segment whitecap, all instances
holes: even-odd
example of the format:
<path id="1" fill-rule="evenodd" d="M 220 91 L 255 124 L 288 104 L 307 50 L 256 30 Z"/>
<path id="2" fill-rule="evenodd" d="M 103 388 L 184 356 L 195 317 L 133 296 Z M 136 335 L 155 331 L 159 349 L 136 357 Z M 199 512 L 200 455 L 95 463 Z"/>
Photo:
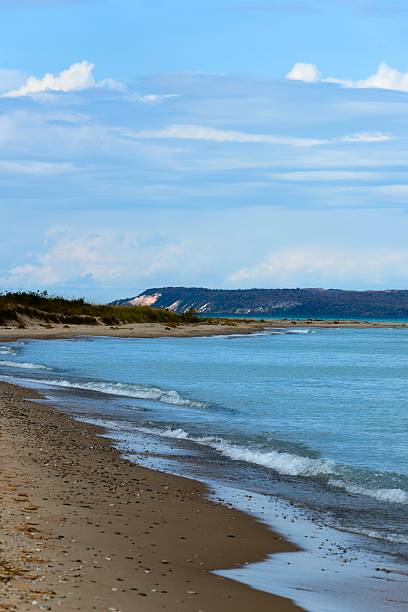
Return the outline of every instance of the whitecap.
<path id="1" fill-rule="evenodd" d="M 210 444 L 225 456 L 231 459 L 255 464 L 272 469 L 280 474 L 296 476 L 315 476 L 334 473 L 334 463 L 332 462 L 293 454 L 285 452 L 257 450 L 250 449 L 242 446 L 234 445 L 224 442 L 218 442 Z"/>
<path id="2" fill-rule="evenodd" d="M 10 368 L 26 369 L 49 370 L 51 369 L 47 367 L 47 366 L 39 364 L 27 362 L 17 362 L 4 360 L 0 360 L 0 365 L 3 365 Z"/>
<path id="3" fill-rule="evenodd" d="M 176 439 L 185 440 L 197 441 L 199 440 L 194 438 L 189 436 L 187 432 L 181 428 L 170 428 L 170 427 L 163 429 L 159 429 L 143 427 L 137 427 L 136 429 L 141 433 L 157 435 L 161 437 Z"/>
<path id="4" fill-rule="evenodd" d="M 157 387 L 142 385 L 99 381 L 81 382 L 77 382 L 61 379 L 49 380 L 36 381 L 47 385 L 93 391 L 110 395 L 129 397 L 139 399 L 156 401 L 171 405 L 203 408 L 208 407 L 206 403 L 184 397 L 175 390 L 165 390 Z"/>
<path id="5" fill-rule="evenodd" d="M 380 501 L 384 501 L 389 503 L 408 504 L 408 492 L 405 491 L 399 488 L 378 488 L 376 489 L 345 482 L 340 480 L 330 479 L 328 484 L 332 485 L 332 486 L 343 489 L 349 493 L 363 495 L 376 499 Z"/>
<path id="6" fill-rule="evenodd" d="M 272 450 L 263 450 L 253 449 L 243 446 L 233 444 L 221 438 L 208 436 L 209 437 L 196 437 L 190 436 L 187 432 L 180 428 L 173 429 L 169 428 L 163 429 L 137 428 L 139 431 L 150 434 L 158 435 L 163 437 L 190 441 L 213 448 L 229 459 L 250 463 L 269 468 L 281 474 L 296 476 L 315 476 L 335 473 L 335 466 L 334 462 L 328 461 Z"/>
<path id="7" fill-rule="evenodd" d="M 15 354 L 15 352 L 11 347 L 7 346 L 0 346 L 0 354 L 3 355 L 10 355 Z"/>

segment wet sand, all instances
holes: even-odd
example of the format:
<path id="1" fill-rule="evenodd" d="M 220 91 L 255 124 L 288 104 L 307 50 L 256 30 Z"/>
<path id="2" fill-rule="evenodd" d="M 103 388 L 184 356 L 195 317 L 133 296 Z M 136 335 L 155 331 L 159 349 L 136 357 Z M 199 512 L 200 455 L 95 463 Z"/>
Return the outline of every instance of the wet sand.
<path id="1" fill-rule="evenodd" d="M 44 325 L 34 322 L 27 322 L 26 328 L 21 329 L 16 326 L 0 326 L 0 341 L 9 341 L 23 339 L 67 338 L 77 336 L 103 336 L 137 338 L 179 337 L 210 336 L 224 334 L 249 334 L 279 328 L 317 328 L 332 329 L 345 328 L 356 329 L 379 328 L 395 329 L 408 328 L 408 323 L 374 322 L 357 321 L 353 320 L 332 321 L 312 320 L 292 320 L 288 319 L 263 321 L 224 319 L 215 319 L 196 323 L 171 326 L 160 323 L 144 323 L 126 324 L 119 326 L 93 325 Z"/>
<path id="2" fill-rule="evenodd" d="M 41 403 L 39 394 L 0 382 L 0 492 L 2 503 L 0 526 L 0 610 L 59 610 L 149 612 L 160 610 L 198 612 L 296 611 L 300 609 L 289 600 L 251 589 L 241 584 L 212 574 L 211 570 L 238 567 L 245 563 L 261 560 L 269 554 L 298 549 L 261 523 L 240 512 L 206 500 L 206 487 L 194 481 L 146 469 L 122 460 L 98 428 L 77 422 L 59 410 Z"/>

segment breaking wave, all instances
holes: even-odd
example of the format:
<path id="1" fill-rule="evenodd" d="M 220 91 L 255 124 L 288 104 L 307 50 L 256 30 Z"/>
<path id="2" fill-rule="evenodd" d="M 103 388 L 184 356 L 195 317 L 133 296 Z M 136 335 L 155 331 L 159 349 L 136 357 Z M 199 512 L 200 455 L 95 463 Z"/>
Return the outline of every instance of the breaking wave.
<path id="1" fill-rule="evenodd" d="M 93 391 L 110 395 L 127 397 L 146 400 L 152 400 L 171 405 L 202 408 L 208 407 L 206 403 L 190 399 L 184 397 L 174 390 L 165 390 L 158 387 L 143 385 L 99 381 L 83 382 L 74 382 L 69 380 L 59 379 L 53 380 L 43 380 L 34 382 L 60 387 Z"/>
<path id="2" fill-rule="evenodd" d="M 222 438 L 213 436 L 197 437 L 191 435 L 182 428 L 174 428 L 168 427 L 163 429 L 143 427 L 136 427 L 138 432 L 179 440 L 186 440 L 215 449 L 224 456 L 232 460 L 250 463 L 271 469 L 283 475 L 295 476 L 312 477 L 323 475 L 330 475 L 334 476 L 341 471 L 341 466 L 336 466 L 335 462 L 331 461 L 313 458 L 280 451 L 255 449 L 232 443 Z M 408 504 L 408 493 L 400 488 L 367 488 L 354 484 L 331 478 L 328 484 L 354 494 L 368 496 L 383 502 L 402 504 Z"/>
<path id="3" fill-rule="evenodd" d="M 48 370 L 52 369 L 46 366 L 39 364 L 27 362 L 17 362 L 4 360 L 0 360 L 0 365 L 3 365 L 12 368 L 27 369 L 44 370 Z"/>
<path id="4" fill-rule="evenodd" d="M 11 355 L 15 354 L 15 352 L 11 347 L 7 346 L 0 346 L 0 355 Z"/>
<path id="5" fill-rule="evenodd" d="M 280 474 L 296 476 L 315 476 L 334 473 L 335 463 L 284 452 L 253 450 L 242 446 L 234 445 L 224 441 L 220 441 L 209 445 L 218 450 L 225 456 L 231 459 L 255 464 L 272 469 Z"/>
<path id="6" fill-rule="evenodd" d="M 138 431 L 163 437 L 184 440 L 188 440 L 198 444 L 210 447 L 220 452 L 223 456 L 236 461 L 241 461 L 258 465 L 272 469 L 280 474 L 296 476 L 316 476 L 324 474 L 334 474 L 335 463 L 273 450 L 268 451 L 251 449 L 244 446 L 233 444 L 221 438 L 215 437 L 196 437 L 190 436 L 187 432 L 180 428 L 172 429 L 137 428 Z"/>
<path id="7" fill-rule="evenodd" d="M 284 332 L 287 334 L 307 334 L 316 333 L 315 330 L 307 329 L 288 329 Z"/>

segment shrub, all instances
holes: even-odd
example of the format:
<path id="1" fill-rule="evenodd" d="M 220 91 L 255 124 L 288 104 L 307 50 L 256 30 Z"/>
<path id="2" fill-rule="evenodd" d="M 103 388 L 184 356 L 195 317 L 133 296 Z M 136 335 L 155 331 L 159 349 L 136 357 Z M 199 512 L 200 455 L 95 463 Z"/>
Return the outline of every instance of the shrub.
<path id="1" fill-rule="evenodd" d="M 7 293 L 0 295 L 0 326 L 12 321 L 18 322 L 20 316 L 44 322 L 48 324 L 97 325 L 101 323 L 111 326 L 127 323 L 156 322 L 167 324 L 192 323 L 200 321 L 195 311 L 189 311 L 183 314 L 178 314 L 167 310 L 145 306 L 120 306 L 93 304 L 87 303 L 83 298 L 77 299 L 68 299 L 57 296 L 51 296 L 46 292 L 27 292 Z"/>

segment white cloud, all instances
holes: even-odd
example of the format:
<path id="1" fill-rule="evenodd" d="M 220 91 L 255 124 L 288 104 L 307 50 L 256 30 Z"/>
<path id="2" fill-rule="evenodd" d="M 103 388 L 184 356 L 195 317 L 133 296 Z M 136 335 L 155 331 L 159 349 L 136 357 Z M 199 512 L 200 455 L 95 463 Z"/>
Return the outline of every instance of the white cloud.
<path id="1" fill-rule="evenodd" d="M 366 88 L 376 88 L 401 91 L 404 92 L 408 92 L 408 72 L 402 73 L 397 70 L 390 67 L 383 61 L 375 74 L 362 81 L 352 82 L 352 84 L 346 86 Z"/>
<path id="2" fill-rule="evenodd" d="M 7 98 L 17 98 L 31 95 L 58 92 L 72 92 L 81 91 L 92 88 L 110 90 L 114 92 L 123 94 L 127 100 L 150 104 L 162 102 L 168 99 L 180 96 L 176 94 L 148 94 L 144 95 L 129 92 L 127 86 L 120 82 L 111 78 L 105 78 L 97 82 L 93 75 L 95 64 L 86 61 L 82 61 L 71 65 L 68 69 L 63 70 L 57 75 L 46 73 L 41 79 L 34 76 L 29 77 L 16 70 L 0 69 L 0 96 Z"/>
<path id="3" fill-rule="evenodd" d="M 127 91 L 127 87 L 123 84 L 122 83 L 111 78 L 106 78 L 94 84 L 95 87 L 101 89 L 107 89 L 120 92 L 124 92 Z"/>
<path id="4" fill-rule="evenodd" d="M 390 282 L 398 274 L 399 279 L 408 279 L 408 250 L 377 249 L 373 250 L 344 250 L 332 248 L 302 247 L 294 247 L 281 250 L 271 254 L 258 264 L 240 269 L 228 278 L 227 284 L 237 286 L 249 286 L 264 284 L 268 286 L 322 286 L 327 287 L 348 286 L 364 278 L 366 284 L 378 285 Z"/>
<path id="5" fill-rule="evenodd" d="M 91 87 L 95 86 L 95 80 L 92 73 L 94 68 L 94 64 L 85 61 L 73 64 L 68 69 L 61 71 L 57 76 L 47 72 L 41 79 L 31 75 L 27 80 L 25 84 L 18 88 L 7 92 L 3 97 L 14 98 L 49 91 L 56 91 L 65 92 L 82 90 Z"/>
<path id="6" fill-rule="evenodd" d="M 312 83 L 313 82 L 318 82 L 321 80 L 321 76 L 320 72 L 317 67 L 313 64 L 309 63 L 296 63 L 290 71 L 286 76 L 287 79 L 290 80 L 300 81 Z"/>
<path id="7" fill-rule="evenodd" d="M 301 147 L 307 147 L 319 145 L 327 143 L 327 140 L 321 139 L 271 135 L 265 134 L 254 134 L 238 131 L 220 129 L 197 125 L 174 125 L 163 129 L 157 130 L 148 130 L 137 132 L 129 132 L 129 135 L 139 138 L 154 139 L 172 139 L 212 141 L 222 143 L 265 143 L 285 145 Z"/>
<path id="8" fill-rule="evenodd" d="M 10 98 L 15 98 L 47 92 L 71 92 L 84 90 L 92 87 L 110 89 L 116 91 L 126 91 L 126 87 L 119 82 L 109 78 L 97 82 L 93 76 L 94 64 L 86 61 L 82 61 L 71 65 L 68 69 L 63 70 L 57 75 L 46 73 L 41 79 L 34 76 L 29 76 L 22 85 L 3 94 L 3 97 Z M 1 70 L 0 72 L 0 85 L 1 83 Z"/>
<path id="9" fill-rule="evenodd" d="M 183 248 L 180 244 L 161 241 L 157 244 L 143 236 L 128 232 L 113 231 L 104 229 L 90 234 L 79 234 L 57 228 L 49 231 L 46 241 L 45 252 L 35 257 L 31 257 L 29 262 L 12 268 L 1 280 L 5 285 L 17 287 L 28 287 L 49 286 L 62 283 L 73 282 L 86 278 L 95 283 L 134 282 L 152 275 L 174 268 L 184 252 Z"/>
<path id="10" fill-rule="evenodd" d="M 150 104 L 158 103 L 163 102 L 167 100 L 172 98 L 176 98 L 181 97 L 177 94 L 150 94 L 144 95 L 133 93 L 127 96 L 127 100 L 138 102 Z"/>
<path id="11" fill-rule="evenodd" d="M 340 142 L 353 143 L 364 143 L 382 142 L 394 139 L 392 135 L 379 132 L 368 133 L 361 133 L 335 138 L 309 138 L 286 136 L 282 136 L 267 134 L 256 134 L 239 131 L 234 131 L 215 128 L 197 125 L 174 125 L 163 129 L 157 130 L 148 130 L 137 132 L 127 132 L 127 136 L 146 139 L 170 139 L 211 141 L 221 143 L 264 143 L 300 147 L 312 147 L 322 145 L 332 144 Z"/>
<path id="12" fill-rule="evenodd" d="M 314 82 L 339 84 L 347 88 L 356 88 L 361 89 L 374 88 L 404 92 L 408 92 L 408 72 L 400 72 L 396 69 L 390 67 L 386 62 L 381 62 L 376 73 L 364 79 L 358 80 L 345 79 L 334 77 L 323 78 L 317 66 L 313 64 L 305 63 L 296 63 L 286 76 L 287 80 L 292 80 L 301 81 L 309 83 Z"/>
<path id="13" fill-rule="evenodd" d="M 383 142 L 395 139 L 392 135 L 380 132 L 367 132 L 365 133 L 359 133 L 343 137 L 344 138 L 339 139 L 344 142 L 369 143 Z"/>

